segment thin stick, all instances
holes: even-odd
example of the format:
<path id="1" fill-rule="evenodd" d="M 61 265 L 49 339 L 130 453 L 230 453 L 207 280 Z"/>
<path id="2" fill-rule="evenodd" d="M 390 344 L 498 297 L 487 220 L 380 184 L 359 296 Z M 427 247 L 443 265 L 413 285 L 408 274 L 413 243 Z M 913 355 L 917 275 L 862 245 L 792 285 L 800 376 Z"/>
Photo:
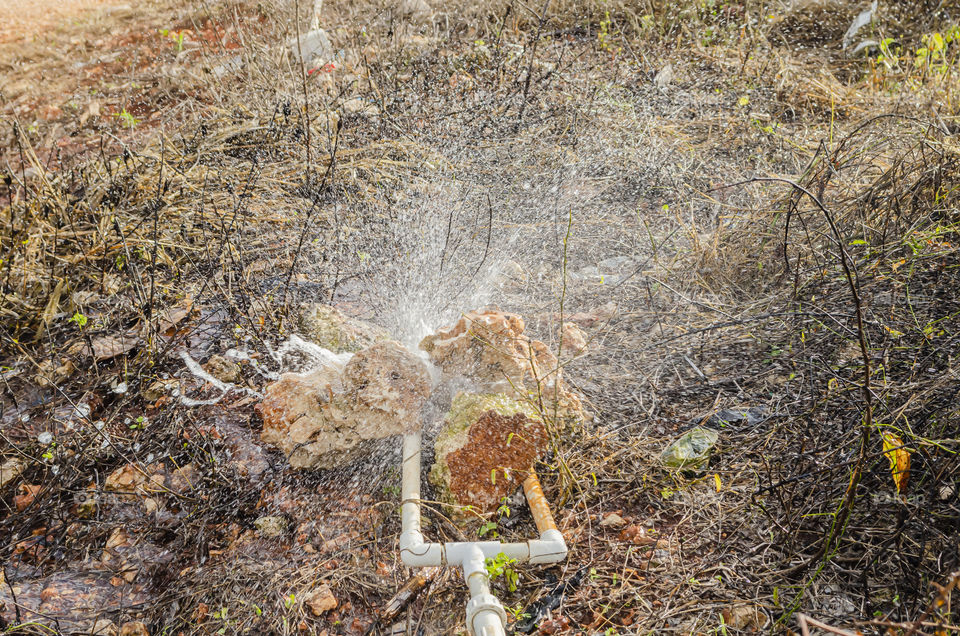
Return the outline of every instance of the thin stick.
<path id="1" fill-rule="evenodd" d="M 308 191 L 310 190 L 312 181 L 311 131 L 309 101 L 304 62 L 301 43 L 301 35 L 299 21 L 299 11 L 300 5 L 299 0 L 295 0 L 295 7 L 296 15 L 295 22 L 301 84 L 304 98 L 305 131 L 307 168 L 306 177 L 306 186 Z M 315 10 L 312 22 L 316 20 L 316 12 Z"/>
<path id="2" fill-rule="evenodd" d="M 810 636 L 809 625 L 828 632 L 834 634 L 841 636 L 861 636 L 857 633 L 833 627 L 803 614 L 798 614 L 798 619 L 803 636 Z"/>

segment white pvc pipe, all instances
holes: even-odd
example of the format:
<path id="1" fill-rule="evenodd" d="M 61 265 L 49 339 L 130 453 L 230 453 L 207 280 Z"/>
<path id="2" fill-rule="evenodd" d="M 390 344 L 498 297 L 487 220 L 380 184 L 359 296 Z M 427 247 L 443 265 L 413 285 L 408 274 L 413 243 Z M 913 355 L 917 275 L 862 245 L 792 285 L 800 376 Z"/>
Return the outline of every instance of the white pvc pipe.
<path id="1" fill-rule="evenodd" d="M 464 576 L 471 593 L 471 599 L 467 606 L 467 631 L 474 636 L 502 636 L 505 632 L 505 613 L 500 602 L 489 592 L 489 579 L 485 566 L 485 559 L 495 557 L 501 553 L 512 559 L 538 564 L 559 562 L 566 557 L 567 549 L 564 538 L 550 518 L 548 528 L 541 532 L 540 538 L 517 543 L 502 543 L 498 541 L 426 543 L 422 535 L 420 515 L 420 476 L 421 434 L 417 432 L 403 437 L 402 460 L 402 530 L 399 542 L 401 561 L 409 567 L 446 566 L 458 566 L 463 568 Z"/>

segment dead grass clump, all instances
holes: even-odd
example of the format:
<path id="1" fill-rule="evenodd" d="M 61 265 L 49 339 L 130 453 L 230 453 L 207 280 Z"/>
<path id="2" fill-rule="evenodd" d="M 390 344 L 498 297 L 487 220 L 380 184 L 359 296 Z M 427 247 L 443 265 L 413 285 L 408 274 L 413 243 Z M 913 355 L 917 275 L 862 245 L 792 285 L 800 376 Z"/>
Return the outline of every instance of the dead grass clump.
<path id="1" fill-rule="evenodd" d="M 954 360 L 960 324 L 955 271 L 960 263 L 956 210 L 960 160 L 941 122 L 891 116 L 872 118 L 820 148 L 797 181 L 761 178 L 748 184 L 769 196 L 786 191 L 773 213 L 742 222 L 718 247 L 733 262 L 755 263 L 765 275 L 745 287 L 765 300 L 717 325 L 708 343 L 701 342 L 700 357 L 750 360 L 754 386 L 764 382 L 776 398 L 778 412 L 787 418 L 764 434 L 744 440 L 744 452 L 758 462 L 753 500 L 768 522 L 771 543 L 761 549 L 768 566 L 764 587 L 773 596 L 770 608 L 777 621 L 786 622 L 798 610 L 830 622 L 848 622 L 855 608 L 889 626 L 905 626 L 928 610 L 932 585 L 960 566 L 950 535 L 957 521 L 956 491 L 960 470 Z M 909 480 L 902 462 L 892 470 L 887 450 L 892 439 L 910 455 Z M 861 308 L 856 303 L 841 264 L 846 257 Z M 951 622 L 950 611 L 926 615 L 932 620 Z M 754 343 L 738 356 L 744 336 Z M 870 401 L 862 394 L 868 381 Z"/>

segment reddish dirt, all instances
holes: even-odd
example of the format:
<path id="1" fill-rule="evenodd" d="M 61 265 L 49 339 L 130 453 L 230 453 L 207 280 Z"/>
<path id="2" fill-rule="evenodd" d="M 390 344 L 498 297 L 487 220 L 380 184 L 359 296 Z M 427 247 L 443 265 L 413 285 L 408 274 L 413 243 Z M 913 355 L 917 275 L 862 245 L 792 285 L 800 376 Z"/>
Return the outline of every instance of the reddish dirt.
<path id="1" fill-rule="evenodd" d="M 520 414 L 507 417 L 490 410 L 482 414 L 477 422 L 471 427 L 467 443 L 461 448 L 448 454 L 447 461 L 451 474 L 450 490 L 460 503 L 472 505 L 484 511 L 493 511 L 501 500 L 516 490 L 526 477 L 529 471 L 541 454 L 547 443 L 547 435 L 542 423 Z M 497 474 L 495 478 L 490 477 L 495 470 Z"/>
<path id="2" fill-rule="evenodd" d="M 200 111 L 210 101 L 207 89 L 187 71 L 201 64 L 212 66 L 232 55 L 243 45 L 237 26 L 258 30 L 263 19 L 232 13 L 211 14 L 183 0 L 149 0 L 137 4 L 115 0 L 0 0 L 0 135 L 0 147 L 13 150 L 21 144 L 32 146 L 41 163 L 50 171 L 63 167 L 62 162 L 105 150 L 109 155 L 122 140 L 127 143 L 166 123 L 175 126 L 185 116 Z M 0 165 L 17 165 L 18 158 L 0 149 Z M 23 134 L 18 141 L 15 128 Z"/>
<path id="3" fill-rule="evenodd" d="M 118 0 L 29 0 L 0 0 L 0 43 L 14 42 L 20 40 L 31 40 L 46 31 L 90 13 L 102 9 L 104 5 L 114 5 L 129 4 Z"/>

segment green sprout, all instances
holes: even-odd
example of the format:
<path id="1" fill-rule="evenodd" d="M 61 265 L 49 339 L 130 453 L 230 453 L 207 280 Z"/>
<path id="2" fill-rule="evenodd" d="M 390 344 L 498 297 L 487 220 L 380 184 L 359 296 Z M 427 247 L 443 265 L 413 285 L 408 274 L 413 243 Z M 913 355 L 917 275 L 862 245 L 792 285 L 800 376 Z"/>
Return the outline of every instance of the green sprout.
<path id="1" fill-rule="evenodd" d="M 116 117 L 120 119 L 124 127 L 128 128 L 132 128 L 136 126 L 139 122 L 135 117 L 124 108 L 123 108 L 121 112 L 114 115 Z"/>
<path id="2" fill-rule="evenodd" d="M 485 566 L 488 575 L 491 580 L 495 580 L 502 576 L 506 582 L 507 588 L 509 592 L 516 592 L 519 580 L 519 574 L 510 566 L 517 562 L 516 559 L 511 558 L 501 551 L 495 557 L 486 559 Z"/>
<path id="3" fill-rule="evenodd" d="M 86 316 L 82 314 L 77 310 L 69 320 L 69 322 L 73 322 L 77 324 L 81 329 L 87 324 L 88 320 Z"/>

